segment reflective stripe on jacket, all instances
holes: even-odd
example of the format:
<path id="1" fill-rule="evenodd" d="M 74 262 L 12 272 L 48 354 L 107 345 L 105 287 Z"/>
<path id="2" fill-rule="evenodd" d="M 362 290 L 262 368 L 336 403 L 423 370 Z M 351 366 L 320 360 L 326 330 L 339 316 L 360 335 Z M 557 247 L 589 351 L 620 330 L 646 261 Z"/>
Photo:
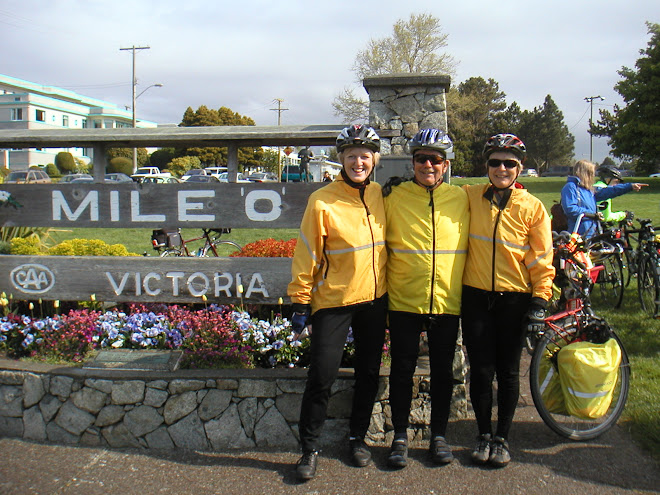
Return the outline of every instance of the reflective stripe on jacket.
<path id="1" fill-rule="evenodd" d="M 470 217 L 467 197 L 462 189 L 444 183 L 431 192 L 413 182 L 405 182 L 391 188 L 393 192 L 384 199 L 387 222 L 388 272 L 388 288 L 389 310 L 421 314 L 460 314 L 463 268 L 466 260 Z"/>
<path id="2" fill-rule="evenodd" d="M 385 243 L 385 215 L 380 184 L 372 182 L 362 190 L 352 188 L 339 175 L 337 180 L 310 194 L 302 222 L 292 264 L 292 280 L 288 287 L 288 293 L 293 303 L 311 304 L 313 313 L 320 309 L 346 306 L 371 301 L 383 295 L 386 291 L 385 267 L 387 258 Z"/>
<path id="3" fill-rule="evenodd" d="M 510 197 L 502 210 L 485 195 L 490 190 L 490 184 L 464 185 L 469 198 L 471 218 L 470 227 L 469 250 L 463 278 L 465 285 L 488 291 L 503 292 L 521 292 L 532 293 L 532 297 L 540 297 L 546 301 L 551 298 L 554 273 L 552 238 L 549 215 L 540 200 L 522 188 L 512 189 Z"/>

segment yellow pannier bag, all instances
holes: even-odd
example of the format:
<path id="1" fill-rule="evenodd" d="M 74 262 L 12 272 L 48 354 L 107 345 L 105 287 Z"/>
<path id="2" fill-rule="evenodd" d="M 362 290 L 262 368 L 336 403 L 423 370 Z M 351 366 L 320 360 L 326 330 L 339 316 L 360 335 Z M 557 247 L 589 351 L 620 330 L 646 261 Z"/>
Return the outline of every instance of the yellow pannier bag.
<path id="1" fill-rule="evenodd" d="M 546 352 L 539 364 L 539 386 L 542 400 L 549 412 L 557 414 L 567 415 L 563 389 L 560 381 L 559 374 L 550 359 L 551 355 L 550 352 Z"/>
<path id="2" fill-rule="evenodd" d="M 558 368 L 567 411 L 572 416 L 587 419 L 595 419 L 603 416 L 609 408 L 618 376 L 618 370 L 621 360 L 621 350 L 616 340 L 612 338 L 602 344 L 596 344 L 589 342 L 578 342 L 567 345 L 561 349 L 558 355 Z"/>

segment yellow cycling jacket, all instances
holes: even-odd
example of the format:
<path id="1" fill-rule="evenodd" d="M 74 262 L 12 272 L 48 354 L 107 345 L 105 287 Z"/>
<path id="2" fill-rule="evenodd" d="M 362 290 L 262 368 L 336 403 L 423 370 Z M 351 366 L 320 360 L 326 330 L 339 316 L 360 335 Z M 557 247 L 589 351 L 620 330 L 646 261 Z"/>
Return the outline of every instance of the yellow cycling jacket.
<path id="1" fill-rule="evenodd" d="M 546 301 L 550 299 L 554 274 L 552 236 L 549 216 L 542 202 L 523 188 L 511 189 L 511 196 L 501 210 L 495 202 L 491 201 L 492 191 L 489 184 L 463 186 L 467 192 L 470 204 L 471 217 L 468 255 L 463 278 L 465 285 L 488 291 L 505 292 L 521 292 L 532 293 L 532 297 L 540 297 Z"/>
<path id="2" fill-rule="evenodd" d="M 313 312 L 326 308 L 340 307 L 374 300 L 386 292 L 385 268 L 387 259 L 385 244 L 385 217 L 381 186 L 372 182 L 362 190 L 351 187 L 339 176 L 336 181 L 314 192 L 309 198 L 302 222 L 292 265 L 292 280 L 288 287 L 288 293 L 293 303 L 311 304 Z"/>
<path id="3" fill-rule="evenodd" d="M 467 196 L 463 189 L 443 183 L 431 192 L 413 182 L 405 182 L 392 188 L 392 193 L 385 198 L 385 206 L 387 222 L 388 274 L 388 298 L 390 310 L 410 312 L 417 314 L 460 314 L 463 269 L 466 261 L 470 217 Z"/>

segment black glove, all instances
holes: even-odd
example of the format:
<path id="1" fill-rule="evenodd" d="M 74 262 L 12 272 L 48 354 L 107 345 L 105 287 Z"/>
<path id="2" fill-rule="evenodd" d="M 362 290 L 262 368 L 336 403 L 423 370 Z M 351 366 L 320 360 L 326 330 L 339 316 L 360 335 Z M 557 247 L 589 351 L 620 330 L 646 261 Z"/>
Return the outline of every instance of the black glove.
<path id="1" fill-rule="evenodd" d="M 397 186 L 403 182 L 410 179 L 405 179 L 401 177 L 395 176 L 390 176 L 386 181 L 382 188 L 382 193 L 383 197 L 388 196 L 391 192 L 392 187 Z"/>
<path id="2" fill-rule="evenodd" d="M 293 303 L 293 313 L 291 321 L 291 329 L 296 335 L 300 335 L 303 331 L 311 314 L 311 306 L 305 304 Z"/>
<path id="3" fill-rule="evenodd" d="M 527 331 L 532 334 L 539 335 L 543 332 L 545 324 L 545 309 L 547 302 L 540 298 L 532 298 L 527 312 L 525 318 L 527 326 Z"/>

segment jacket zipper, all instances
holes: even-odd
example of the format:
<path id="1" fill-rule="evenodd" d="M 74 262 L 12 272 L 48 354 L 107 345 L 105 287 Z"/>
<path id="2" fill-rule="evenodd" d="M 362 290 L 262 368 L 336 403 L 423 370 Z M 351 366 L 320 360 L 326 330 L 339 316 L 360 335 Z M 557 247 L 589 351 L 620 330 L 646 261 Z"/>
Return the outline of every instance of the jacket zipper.
<path id="1" fill-rule="evenodd" d="M 367 216 L 367 222 L 369 226 L 372 243 L 372 270 L 374 278 L 374 300 L 376 300 L 378 291 L 377 283 L 377 279 L 375 257 L 375 240 L 373 230 L 369 216 L 370 212 L 369 208 L 364 198 L 365 189 L 364 187 L 359 189 L 359 193 L 360 199 L 364 206 Z"/>
<path id="2" fill-rule="evenodd" d="M 492 288 L 492 292 L 495 292 L 495 274 L 496 270 L 495 269 L 496 247 L 496 236 L 502 211 L 498 206 L 498 210 L 493 231 L 493 235 L 492 258 L 492 271 L 491 278 Z"/>
<path id="3" fill-rule="evenodd" d="M 430 296 L 429 307 L 429 314 L 433 314 L 434 286 L 435 277 L 436 257 L 435 250 L 436 244 L 436 232 L 434 219 L 435 215 L 433 190 L 429 190 L 430 200 L 429 205 L 431 208 L 431 216 L 432 238 L 432 255 L 431 278 Z"/>

